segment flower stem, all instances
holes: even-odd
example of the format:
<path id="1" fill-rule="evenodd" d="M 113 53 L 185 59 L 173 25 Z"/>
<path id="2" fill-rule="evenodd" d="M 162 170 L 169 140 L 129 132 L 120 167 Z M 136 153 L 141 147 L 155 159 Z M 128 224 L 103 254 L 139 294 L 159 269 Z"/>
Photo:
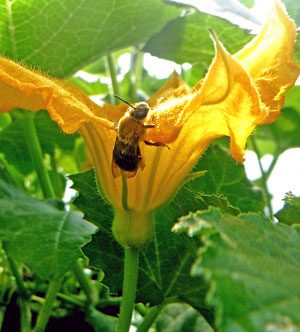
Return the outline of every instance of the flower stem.
<path id="1" fill-rule="evenodd" d="M 93 304 L 97 302 L 97 294 L 92 286 L 91 282 L 90 281 L 86 275 L 83 270 L 83 268 L 79 260 L 77 260 L 73 267 L 73 271 L 86 296 L 89 303 Z"/>
<path id="2" fill-rule="evenodd" d="M 34 332 L 43 332 L 45 329 L 51 314 L 52 310 L 52 308 L 56 299 L 57 294 L 61 286 L 61 281 L 53 280 L 49 283 L 49 284 L 47 292 L 45 299 L 45 301 L 40 311 L 38 316 L 36 325 L 34 329 Z"/>
<path id="3" fill-rule="evenodd" d="M 121 304 L 119 320 L 118 325 L 117 332 L 128 332 L 130 327 L 131 320 L 134 306 L 136 294 L 138 272 L 139 250 L 135 248 L 126 247 L 125 250 L 124 275 L 122 300 Z"/>
<path id="4" fill-rule="evenodd" d="M 255 139 L 253 135 L 250 137 L 253 148 L 258 158 L 259 167 L 261 172 L 262 187 L 269 212 L 270 216 L 270 217 L 273 221 L 273 211 L 270 199 L 270 196 L 267 185 L 267 179 L 266 174 L 264 170 L 261 162 L 261 158 L 260 153 L 255 140 Z"/>
<path id="5" fill-rule="evenodd" d="M 107 61 L 109 72 L 111 79 L 112 87 L 114 96 L 115 95 L 120 95 L 119 84 L 118 84 L 116 72 L 115 67 L 114 59 L 112 54 L 108 54 L 107 57 Z M 120 102 L 118 99 L 112 98 L 112 103 L 120 104 L 118 103 Z"/>
<path id="6" fill-rule="evenodd" d="M 34 122 L 34 113 L 30 112 L 26 112 L 24 116 L 25 120 L 24 130 L 32 160 L 34 164 L 41 186 L 42 191 L 45 198 L 54 198 L 55 194 L 49 175 L 44 163 L 43 158 L 42 151 L 39 140 L 37 134 Z"/>
<path id="7" fill-rule="evenodd" d="M 145 332 L 149 330 L 153 323 L 154 322 L 161 311 L 163 307 L 163 305 L 158 305 L 160 306 L 155 306 L 148 310 L 147 314 L 145 316 L 143 321 L 139 327 L 137 331 L 138 332 Z"/>

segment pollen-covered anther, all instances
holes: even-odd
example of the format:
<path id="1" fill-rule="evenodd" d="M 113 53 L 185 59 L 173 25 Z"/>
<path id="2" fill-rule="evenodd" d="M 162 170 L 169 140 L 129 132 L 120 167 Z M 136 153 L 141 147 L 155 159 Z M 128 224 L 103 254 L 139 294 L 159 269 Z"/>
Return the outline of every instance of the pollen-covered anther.
<path id="1" fill-rule="evenodd" d="M 179 134 L 185 120 L 185 108 L 190 100 L 194 96 L 190 95 L 182 96 L 178 98 L 171 97 L 165 102 L 153 110 L 149 112 L 149 118 L 153 120 L 155 124 L 155 128 L 149 130 L 146 134 L 146 140 L 153 142 L 159 142 L 169 144 L 175 141 Z"/>

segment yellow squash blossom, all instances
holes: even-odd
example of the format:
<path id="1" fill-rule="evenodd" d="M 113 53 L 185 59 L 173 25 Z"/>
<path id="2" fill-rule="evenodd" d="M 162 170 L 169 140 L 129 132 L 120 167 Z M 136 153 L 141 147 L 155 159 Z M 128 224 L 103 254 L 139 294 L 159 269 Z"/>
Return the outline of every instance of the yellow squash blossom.
<path id="1" fill-rule="evenodd" d="M 51 78 L 25 68 L 7 59 L 0 59 L 0 111 L 5 112 L 17 107 L 35 111 L 46 108 L 52 117 L 67 135 L 79 131 L 87 145 L 95 167 L 99 186 L 116 211 L 112 230 L 120 243 L 132 247 L 139 247 L 148 242 L 152 235 L 152 219 L 154 211 L 167 202 L 187 178 L 189 172 L 213 139 L 225 135 L 230 137 L 230 148 L 232 155 L 237 161 L 242 162 L 247 139 L 257 125 L 274 121 L 278 115 L 284 102 L 284 92 L 293 86 L 300 73 L 300 69 L 293 60 L 293 53 L 296 30 L 294 23 L 290 20 L 280 1 L 275 1 L 267 23 L 259 35 L 232 57 L 215 37 L 216 55 L 204 79 L 191 89 L 175 74 L 148 102 L 151 108 L 145 123 L 151 124 L 155 120 L 155 128 L 147 129 L 143 140 L 167 144 L 169 148 L 145 145 L 141 140 L 140 147 L 145 167 L 132 178 L 114 177 L 111 169 L 112 153 L 116 138 L 116 131 L 115 127 L 128 108 L 126 104 L 117 106 L 107 105 L 100 107 L 94 103 L 80 90 L 71 84 Z"/>

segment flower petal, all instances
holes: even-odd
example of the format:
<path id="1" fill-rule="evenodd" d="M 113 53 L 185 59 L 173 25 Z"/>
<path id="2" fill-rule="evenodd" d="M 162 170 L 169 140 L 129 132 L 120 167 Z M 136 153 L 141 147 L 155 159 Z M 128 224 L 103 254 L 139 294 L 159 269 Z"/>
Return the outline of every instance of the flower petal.
<path id="1" fill-rule="evenodd" d="M 14 108 L 21 108 L 34 111 L 42 109 L 47 109 L 50 114 L 52 119 L 58 123 L 64 132 L 70 134 L 78 130 L 81 124 L 92 120 L 101 125 L 109 129 L 114 129 L 115 125 L 110 121 L 105 118 L 107 118 L 105 109 L 100 107 L 91 101 L 86 94 L 75 86 L 63 81 L 44 76 L 36 71 L 30 70 L 5 58 L 0 58 L 0 112 L 7 112 Z"/>
<path id="2" fill-rule="evenodd" d="M 293 60 L 294 43 L 296 35 L 295 23 L 289 18 L 283 6 L 279 1 L 275 0 L 273 9 L 270 13 L 268 21 L 259 35 L 255 38 L 243 49 L 234 56 L 247 70 L 257 86 L 262 102 L 269 113 L 268 117 L 263 121 L 265 123 L 274 121 L 279 114 L 284 102 L 284 93 L 293 86 L 300 73 L 300 68 Z"/>
<path id="3" fill-rule="evenodd" d="M 173 75 L 169 78 L 167 82 L 149 99 L 147 101 L 150 107 L 154 107 L 158 104 L 160 104 L 169 99 L 172 97 L 174 98 L 179 96 L 188 94 L 190 90 L 189 86 L 183 81 L 176 71 L 174 71 Z"/>
<path id="4" fill-rule="evenodd" d="M 253 84 L 252 79 L 242 66 L 227 52 L 219 41 L 215 38 L 216 55 L 210 68 L 202 84 L 196 88 L 200 90 L 186 107 L 185 113 L 190 114 L 188 119 L 184 126 L 189 126 L 192 133 L 196 136 L 200 145 L 202 140 L 206 142 L 222 135 L 230 136 L 231 140 L 231 144 L 230 149 L 233 157 L 239 162 L 243 161 L 244 150 L 247 139 L 257 124 L 261 123 L 265 119 L 267 115 L 266 111 L 260 107 L 260 99 L 256 88 Z"/>

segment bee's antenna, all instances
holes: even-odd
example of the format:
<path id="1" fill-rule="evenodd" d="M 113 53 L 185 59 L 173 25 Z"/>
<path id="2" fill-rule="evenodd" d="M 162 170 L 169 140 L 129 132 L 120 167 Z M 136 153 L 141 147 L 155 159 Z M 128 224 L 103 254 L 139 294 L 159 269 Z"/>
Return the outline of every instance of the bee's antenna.
<path id="1" fill-rule="evenodd" d="M 136 107 L 135 107 L 125 100 L 120 97 L 116 95 L 113 96 L 115 97 L 127 104 L 133 108 L 136 109 Z"/>

